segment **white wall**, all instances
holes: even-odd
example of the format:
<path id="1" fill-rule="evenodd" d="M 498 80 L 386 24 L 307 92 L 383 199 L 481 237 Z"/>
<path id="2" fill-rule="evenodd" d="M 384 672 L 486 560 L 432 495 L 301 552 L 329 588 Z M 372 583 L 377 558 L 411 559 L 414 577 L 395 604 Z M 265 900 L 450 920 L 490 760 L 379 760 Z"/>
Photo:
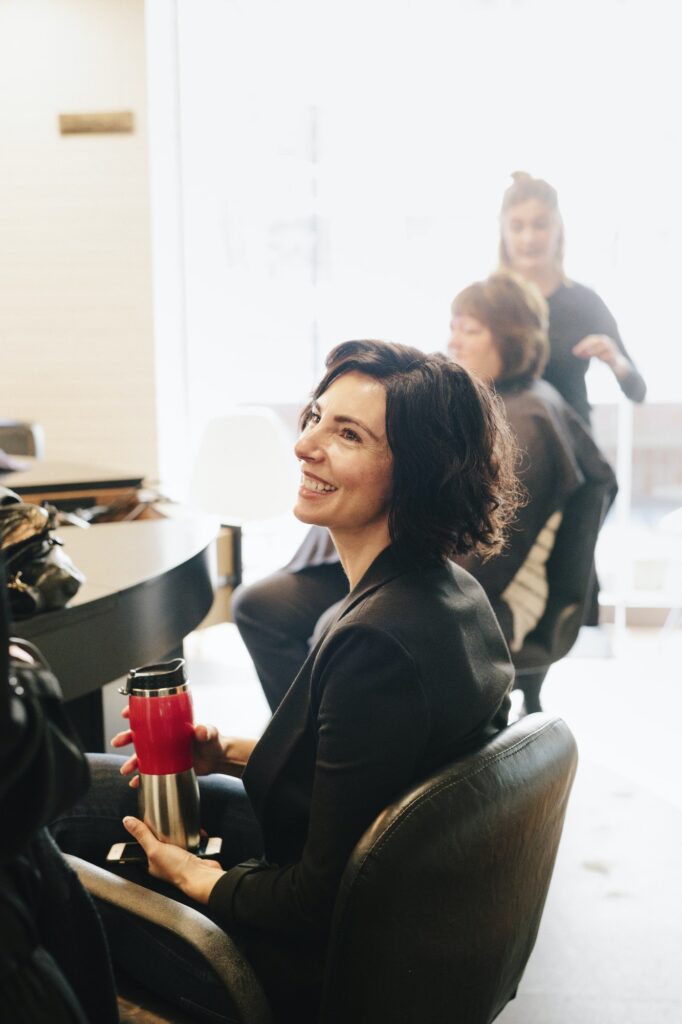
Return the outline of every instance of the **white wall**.
<path id="1" fill-rule="evenodd" d="M 143 0 L 0 0 L 0 416 L 38 419 L 44 427 L 49 458 L 126 468 L 156 477 L 157 453 L 148 184 Z M 136 120 L 134 134 L 60 136 L 58 114 L 132 109 Z"/>

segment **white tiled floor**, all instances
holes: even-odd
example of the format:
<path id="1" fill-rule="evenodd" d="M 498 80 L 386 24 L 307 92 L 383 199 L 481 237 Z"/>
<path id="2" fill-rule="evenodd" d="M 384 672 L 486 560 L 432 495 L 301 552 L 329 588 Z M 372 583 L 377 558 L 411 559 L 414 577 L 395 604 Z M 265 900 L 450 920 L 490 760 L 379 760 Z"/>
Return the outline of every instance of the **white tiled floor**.
<path id="1" fill-rule="evenodd" d="M 679 968 L 682 945 L 682 808 L 679 725 L 682 708 L 682 631 L 664 638 L 659 630 L 629 630 L 613 657 L 569 657 L 553 668 L 543 691 L 545 710 L 560 713 L 578 738 L 581 759 L 555 871 L 537 944 L 516 999 L 500 1016 L 500 1024 L 676 1024 L 682 1023 L 682 979 Z"/>
<path id="2" fill-rule="evenodd" d="M 682 1020 L 682 974 L 679 969 L 682 941 L 682 783 L 679 724 L 682 719 L 682 629 L 663 641 L 659 630 L 629 630 L 613 652 L 613 637 L 604 626 L 599 632 L 584 631 L 578 649 L 550 672 L 542 692 L 545 710 L 562 715 L 577 737 L 581 759 L 555 872 L 538 940 L 516 999 L 502 1013 L 499 1024 L 679 1024 Z M 247 654 L 234 627 L 226 624 L 193 634 L 185 643 L 198 721 L 212 721 L 224 731 L 238 735 L 258 735 L 268 720 L 268 710 Z"/>

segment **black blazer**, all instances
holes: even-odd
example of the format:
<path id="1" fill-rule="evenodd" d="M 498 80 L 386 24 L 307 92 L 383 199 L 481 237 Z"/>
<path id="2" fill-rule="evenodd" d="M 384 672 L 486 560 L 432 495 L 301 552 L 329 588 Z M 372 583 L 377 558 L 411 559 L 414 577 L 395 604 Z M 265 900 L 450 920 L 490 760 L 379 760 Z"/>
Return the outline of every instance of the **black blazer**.
<path id="1" fill-rule="evenodd" d="M 265 860 L 232 867 L 214 887 L 209 904 L 213 916 L 228 928 L 235 925 L 301 939 L 320 938 L 328 929 L 341 876 L 353 847 L 376 816 L 408 787 L 506 725 L 513 672 L 504 640 L 484 591 L 466 571 L 454 565 L 412 568 L 390 547 L 384 550 L 344 601 L 330 627 L 311 652 L 251 756 L 243 780 L 264 834 Z"/>

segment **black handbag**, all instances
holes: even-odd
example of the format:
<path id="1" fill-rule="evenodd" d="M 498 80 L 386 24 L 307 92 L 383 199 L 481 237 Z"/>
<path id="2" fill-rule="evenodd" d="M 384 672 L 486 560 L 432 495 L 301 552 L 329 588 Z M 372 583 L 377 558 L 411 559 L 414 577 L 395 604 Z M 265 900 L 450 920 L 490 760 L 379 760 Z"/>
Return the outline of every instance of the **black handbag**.
<path id="1" fill-rule="evenodd" d="M 4 858 L 19 849 L 33 831 L 51 821 L 75 802 L 87 790 L 89 783 L 89 768 L 80 742 L 65 712 L 59 683 L 37 648 L 26 640 L 11 637 L 9 641 L 8 673 L 11 733 L 18 738 L 11 755 L 2 761 L 3 769 L 0 785 L 0 805 L 6 833 L 0 844 L 0 857 Z"/>
<path id="2" fill-rule="evenodd" d="M 12 618 L 16 620 L 28 617 L 40 612 L 61 608 L 75 595 L 85 578 L 62 549 L 63 542 L 52 532 L 55 525 L 56 510 L 22 502 L 18 495 L 6 488 L 0 488 L 0 550 L 4 559 L 7 582 L 7 592 Z"/>
<path id="3" fill-rule="evenodd" d="M 94 1024 L 114 1024 L 119 1020 L 113 977 L 105 936 L 95 908 L 74 872 L 67 866 L 45 826 L 67 810 L 85 793 L 89 783 L 88 763 L 64 709 L 59 684 L 38 650 L 24 639 L 7 638 L 8 614 L 2 586 L 2 561 L 0 557 L 0 830 L 0 1016 L 17 1024 Z"/>

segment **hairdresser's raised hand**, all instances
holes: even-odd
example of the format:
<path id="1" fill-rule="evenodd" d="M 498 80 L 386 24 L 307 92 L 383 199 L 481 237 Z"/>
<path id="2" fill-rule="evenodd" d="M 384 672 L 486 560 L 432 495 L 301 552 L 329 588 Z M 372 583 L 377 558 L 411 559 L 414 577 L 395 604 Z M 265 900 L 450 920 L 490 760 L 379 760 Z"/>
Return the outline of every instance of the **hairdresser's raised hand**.
<path id="1" fill-rule="evenodd" d="M 585 337 L 573 347 L 572 352 L 577 358 L 588 359 L 594 357 L 606 363 L 612 370 L 617 377 L 622 377 L 629 373 L 632 367 L 628 360 L 620 351 L 614 340 L 607 335 L 601 334 L 592 334 Z"/>
<path id="2" fill-rule="evenodd" d="M 186 850 L 169 843 L 164 843 L 158 840 L 148 826 L 135 817 L 125 817 L 123 821 L 124 827 L 142 847 L 148 859 L 148 870 L 152 876 L 168 882 L 179 888 L 192 899 L 202 904 L 207 904 L 211 892 L 215 884 L 225 872 L 217 861 L 200 859 Z"/>

